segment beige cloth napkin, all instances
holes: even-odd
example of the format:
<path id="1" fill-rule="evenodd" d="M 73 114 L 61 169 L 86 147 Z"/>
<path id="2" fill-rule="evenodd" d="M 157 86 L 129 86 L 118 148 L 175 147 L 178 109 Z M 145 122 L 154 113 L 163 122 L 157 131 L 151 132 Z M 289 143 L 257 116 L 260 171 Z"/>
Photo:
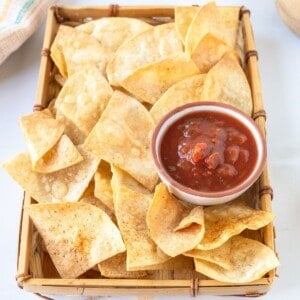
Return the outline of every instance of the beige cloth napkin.
<path id="1" fill-rule="evenodd" d="M 49 0 L 0 0 L 0 64 L 14 51 L 20 47 L 23 43 L 37 28 L 46 15 L 48 7 L 55 1 Z"/>

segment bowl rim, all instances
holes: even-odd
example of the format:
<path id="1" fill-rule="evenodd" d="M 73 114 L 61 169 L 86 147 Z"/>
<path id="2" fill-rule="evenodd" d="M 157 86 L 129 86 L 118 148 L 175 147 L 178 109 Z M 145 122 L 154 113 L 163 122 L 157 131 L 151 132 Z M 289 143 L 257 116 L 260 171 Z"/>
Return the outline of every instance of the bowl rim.
<path id="1" fill-rule="evenodd" d="M 175 108 L 162 117 L 162 119 L 158 122 L 153 130 L 150 147 L 153 160 L 157 171 L 160 178 L 165 184 L 170 185 L 177 190 L 190 195 L 202 198 L 212 198 L 210 199 L 220 198 L 236 194 L 243 190 L 245 190 L 253 184 L 258 179 L 262 172 L 266 162 L 267 150 L 266 141 L 260 129 L 253 119 L 242 111 L 231 105 L 226 103 L 214 101 L 198 101 L 185 104 Z M 194 107 L 197 108 L 211 107 L 205 111 L 212 111 L 214 107 L 222 110 L 221 113 L 225 113 L 243 124 L 248 128 L 253 137 L 258 150 L 257 160 L 250 174 L 241 182 L 237 185 L 222 191 L 209 192 L 196 190 L 181 184 L 168 174 L 161 160 L 157 145 L 157 139 L 161 130 L 169 119 L 186 110 L 188 111 L 187 113 L 182 115 L 176 119 L 175 117 L 165 129 L 162 135 L 161 133 L 160 143 L 165 133 L 172 124 L 186 115 L 193 113 L 193 112 L 187 110 Z M 241 118 L 237 119 L 235 115 L 239 115 Z M 257 141 L 259 140 L 260 146 L 257 146 Z M 235 113 L 233 115 L 229 113 L 230 111 Z M 254 130 L 256 134 L 253 134 Z M 259 151 L 260 147 L 262 151 Z M 247 125 L 251 124 L 250 127 Z"/>

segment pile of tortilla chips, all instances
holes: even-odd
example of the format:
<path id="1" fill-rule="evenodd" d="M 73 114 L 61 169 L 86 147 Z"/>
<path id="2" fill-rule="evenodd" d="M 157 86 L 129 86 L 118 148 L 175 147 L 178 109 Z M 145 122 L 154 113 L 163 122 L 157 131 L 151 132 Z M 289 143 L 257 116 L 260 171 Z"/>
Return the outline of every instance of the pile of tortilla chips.
<path id="1" fill-rule="evenodd" d="M 213 2 L 201 7 L 175 7 L 175 22 L 152 26 L 141 19 L 123 18 L 103 18 L 75 27 L 60 25 L 51 48 L 51 57 L 59 73 L 54 76 L 59 91 L 49 103 L 48 108 L 20 118 L 20 124 L 29 151 L 17 155 L 3 164 L 4 168 L 33 199 L 32 204 L 25 208 L 42 238 L 46 248 L 61 278 L 75 278 L 98 266 L 100 276 L 114 278 L 136 278 L 147 277 L 152 270 L 194 270 L 219 281 L 234 283 L 243 283 L 258 279 L 278 265 L 278 260 L 273 251 L 262 243 L 242 236 L 244 229 L 256 230 L 269 224 L 275 218 L 272 213 L 251 208 L 246 202 L 243 196 L 227 204 L 210 207 L 192 206 L 177 200 L 159 180 L 149 151 L 151 135 L 156 123 L 167 113 L 178 106 L 191 102 L 207 100 L 226 102 L 252 116 L 252 101 L 249 85 L 236 50 L 239 24 L 239 8 L 218 8 Z"/>

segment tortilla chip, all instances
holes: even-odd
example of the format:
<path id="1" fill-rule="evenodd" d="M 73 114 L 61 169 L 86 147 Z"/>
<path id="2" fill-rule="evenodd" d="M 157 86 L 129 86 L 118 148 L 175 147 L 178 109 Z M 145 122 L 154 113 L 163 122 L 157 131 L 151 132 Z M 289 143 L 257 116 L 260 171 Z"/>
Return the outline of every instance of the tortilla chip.
<path id="1" fill-rule="evenodd" d="M 54 264 L 62 278 L 75 278 L 82 274 L 91 268 L 96 264 L 126 250 L 119 231 L 116 226 L 102 210 L 92 205 L 85 203 L 79 202 L 77 203 L 61 203 L 33 204 L 25 208 L 43 239 L 48 252 L 51 257 Z"/>
<path id="2" fill-rule="evenodd" d="M 101 159 L 113 164 L 129 173 L 134 178 L 151 191 L 154 187 L 158 179 L 153 161 L 151 156 L 150 147 L 151 132 L 154 126 L 151 116 L 144 106 L 135 99 L 119 91 L 115 91 L 101 117 L 87 138 L 84 144 L 85 149 L 94 153 Z"/>
<path id="3" fill-rule="evenodd" d="M 205 79 L 202 93 L 201 100 L 208 100 L 222 102 L 232 105 L 241 110 L 246 114 L 251 116 L 253 108 L 253 104 L 252 100 L 250 87 L 248 81 L 244 72 L 240 65 L 237 61 L 232 55 L 228 54 L 223 57 L 215 66 L 211 68 L 207 75 Z"/>
<path id="4" fill-rule="evenodd" d="M 137 35 L 120 46 L 113 57 L 108 64 L 106 70 L 108 79 L 111 85 L 120 86 L 120 82 L 130 75 L 135 70 L 146 65 L 160 60 L 175 53 L 183 51 L 182 45 L 176 32 L 174 23 L 169 23 L 167 24 L 157 25 Z"/>
<path id="5" fill-rule="evenodd" d="M 136 279 L 145 277 L 149 274 L 145 271 L 127 271 L 126 268 L 126 252 L 124 252 L 110 258 L 98 264 L 98 267 L 100 272 L 102 276 L 109 278 L 131 278 Z"/>
<path id="6" fill-rule="evenodd" d="M 87 69 L 92 66 L 96 66 L 100 70 L 102 74 L 105 74 L 105 69 L 108 61 L 112 55 L 110 51 L 101 46 L 99 42 L 93 37 L 85 33 L 68 26 L 60 25 L 57 34 L 51 47 L 51 57 L 61 74 L 66 78 L 79 71 L 85 68 Z"/>
<path id="7" fill-rule="evenodd" d="M 21 153 L 3 164 L 4 168 L 15 181 L 38 202 L 56 202 L 60 201 L 69 202 L 73 202 L 78 201 L 84 192 L 97 169 L 100 160 L 96 156 L 89 152 L 84 151 L 79 145 L 78 149 L 81 155 L 85 159 L 75 165 L 53 173 L 43 174 L 32 171 L 30 158 L 27 153 Z"/>
<path id="8" fill-rule="evenodd" d="M 154 195 L 148 210 L 146 220 L 151 237 L 158 246 L 167 254 L 173 257 L 195 248 L 199 244 L 203 237 L 204 233 L 204 218 L 202 206 L 192 208 L 184 205 L 175 198 L 168 190 L 166 186 L 161 183 L 156 188 Z"/>
<path id="9" fill-rule="evenodd" d="M 64 134 L 51 150 L 50 150 L 41 158 L 35 163 L 33 170 L 40 173 L 49 173 L 57 171 L 74 165 L 83 160 L 83 158 L 68 136 Z"/>
<path id="10" fill-rule="evenodd" d="M 222 282 L 235 283 L 245 283 L 260 279 L 265 274 L 279 265 L 279 262 L 274 252 L 268 247 L 258 241 L 242 237 L 243 236 L 236 236 L 232 238 L 219 248 L 215 249 L 210 262 L 200 259 L 195 258 L 195 267 L 197 271 L 209 277 Z M 230 268 L 228 269 L 223 268 L 220 263 L 222 260 L 226 261 L 230 261 Z"/>
<path id="11" fill-rule="evenodd" d="M 165 91 L 171 86 L 177 82 L 185 78 L 200 73 L 194 62 L 181 52 L 176 55 L 172 56 L 151 64 L 149 64 L 136 70 L 122 81 L 121 80 L 121 85 L 128 91 L 142 101 L 152 104 L 154 104 Z"/>
<path id="12" fill-rule="evenodd" d="M 185 43 L 186 39 L 186 35 L 190 25 L 193 19 L 196 14 L 202 7 L 184 6 L 176 6 L 175 9 L 175 21 L 176 29 L 183 43 Z M 220 14 L 224 22 L 225 28 L 231 33 L 227 36 L 230 38 L 230 44 L 234 46 L 236 39 L 236 34 L 238 30 L 239 24 L 239 15 L 240 7 L 217 7 Z"/>
<path id="13" fill-rule="evenodd" d="M 163 253 L 152 240 L 149 235 L 149 231 L 146 222 L 146 213 L 152 198 L 152 194 L 139 192 L 131 189 L 121 184 L 118 180 L 114 180 L 115 173 L 113 173 L 113 191 L 116 217 L 127 251 L 127 270 L 130 271 L 147 269 L 147 266 L 156 265 L 167 261 L 170 257 Z"/>
<path id="14" fill-rule="evenodd" d="M 158 123 L 163 116 L 172 110 L 182 105 L 192 102 L 200 101 L 205 75 L 203 74 L 199 74 L 187 78 L 180 81 L 171 86 L 157 101 L 150 110 L 150 112 L 155 122 Z"/>
<path id="15" fill-rule="evenodd" d="M 40 159 L 56 144 L 61 137 L 64 131 L 65 126 L 63 121 L 54 119 L 49 109 L 43 109 L 45 110 L 34 112 L 29 115 L 24 116 L 19 119 L 20 125 L 25 138 L 25 140 L 32 163 L 33 167 L 39 159 Z"/>
<path id="16" fill-rule="evenodd" d="M 94 177 L 95 183 L 94 195 L 104 203 L 111 211 L 112 212 L 114 212 L 113 193 L 112 194 L 111 182 L 112 174 L 110 164 L 109 164 L 103 160 L 102 160 L 96 172 Z"/>
<path id="17" fill-rule="evenodd" d="M 246 229 L 256 230 L 263 227 L 272 222 L 275 217 L 273 213 L 261 210 L 257 210 L 250 207 L 241 202 L 237 199 L 228 203 L 204 208 L 205 228 L 205 233 L 203 238 L 196 248 L 200 250 L 207 250 L 216 248 L 220 246 L 224 243 L 231 237 L 240 233 Z"/>
<path id="18" fill-rule="evenodd" d="M 132 18 L 122 17 L 113 17 L 115 18 L 108 17 L 104 18 L 98 19 L 76 27 L 77 30 L 82 31 L 96 38 L 100 45 L 108 49 L 112 52 L 115 52 L 120 46 L 124 42 L 128 40 L 134 36 L 152 27 L 151 25 L 141 20 Z"/>
<path id="19" fill-rule="evenodd" d="M 218 8 L 214 2 L 210 2 L 203 6 L 197 11 L 192 20 L 186 34 L 185 49 L 186 52 L 191 55 L 204 37 L 208 34 L 213 36 L 227 44 L 234 47 L 237 32 L 233 33 L 226 27 L 226 24 Z M 238 17 L 236 21 L 238 22 Z"/>
<path id="20" fill-rule="evenodd" d="M 79 71 L 69 77 L 60 92 L 55 103 L 55 108 L 74 124 L 84 136 L 88 135 L 98 120 L 105 108 L 109 100 L 112 95 L 113 91 L 107 81 L 101 73 L 95 66 L 92 66 L 88 69 Z"/>

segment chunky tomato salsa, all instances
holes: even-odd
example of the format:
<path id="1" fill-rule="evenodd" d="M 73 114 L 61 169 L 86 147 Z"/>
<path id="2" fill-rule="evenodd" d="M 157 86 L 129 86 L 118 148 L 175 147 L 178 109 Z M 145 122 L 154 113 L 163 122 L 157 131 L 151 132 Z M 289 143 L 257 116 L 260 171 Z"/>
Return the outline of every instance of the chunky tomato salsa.
<path id="1" fill-rule="evenodd" d="M 189 187 L 195 190 L 206 192 L 215 192 L 232 188 L 245 179 L 253 167 L 257 158 L 257 152 L 254 139 L 247 128 L 241 123 L 235 119 L 222 113 L 209 111 L 210 112 L 202 112 L 192 113 L 180 119 L 170 126 L 162 140 L 161 149 L 161 156 L 163 164 L 171 177 L 181 184 Z"/>

